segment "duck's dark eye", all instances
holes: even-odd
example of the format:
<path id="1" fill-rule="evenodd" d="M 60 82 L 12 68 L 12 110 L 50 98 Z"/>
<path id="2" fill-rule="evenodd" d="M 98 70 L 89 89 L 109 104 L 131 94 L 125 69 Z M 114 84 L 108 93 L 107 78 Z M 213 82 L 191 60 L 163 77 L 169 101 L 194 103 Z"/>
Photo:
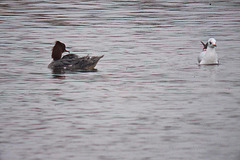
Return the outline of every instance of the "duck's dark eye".
<path id="1" fill-rule="evenodd" d="M 212 43 L 213 42 L 209 42 L 210 46 Z"/>

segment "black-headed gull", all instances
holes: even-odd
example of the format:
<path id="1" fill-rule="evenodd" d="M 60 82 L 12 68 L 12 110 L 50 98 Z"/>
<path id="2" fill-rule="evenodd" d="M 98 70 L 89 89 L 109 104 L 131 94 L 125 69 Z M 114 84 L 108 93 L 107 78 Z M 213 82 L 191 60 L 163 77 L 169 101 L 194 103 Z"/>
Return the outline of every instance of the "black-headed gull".
<path id="1" fill-rule="evenodd" d="M 216 42 L 217 41 L 213 38 L 210 38 L 206 44 L 204 44 L 201 40 L 201 44 L 202 43 L 204 47 L 202 52 L 200 54 L 198 58 L 198 61 L 200 65 L 215 65 L 219 64 L 218 56 L 216 52 L 215 47 L 217 47 Z"/>

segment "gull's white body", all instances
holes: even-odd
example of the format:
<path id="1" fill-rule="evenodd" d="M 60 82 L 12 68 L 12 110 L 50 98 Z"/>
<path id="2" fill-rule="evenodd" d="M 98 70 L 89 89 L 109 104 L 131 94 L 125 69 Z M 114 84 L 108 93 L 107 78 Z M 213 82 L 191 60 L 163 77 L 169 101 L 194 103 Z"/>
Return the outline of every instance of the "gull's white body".
<path id="1" fill-rule="evenodd" d="M 200 54 L 198 58 L 198 61 L 200 65 L 209 65 L 213 64 L 214 65 L 219 64 L 218 57 L 218 56 L 215 49 L 216 45 L 216 40 L 214 38 L 210 38 L 207 43 L 207 49 L 203 49 L 203 50 Z"/>

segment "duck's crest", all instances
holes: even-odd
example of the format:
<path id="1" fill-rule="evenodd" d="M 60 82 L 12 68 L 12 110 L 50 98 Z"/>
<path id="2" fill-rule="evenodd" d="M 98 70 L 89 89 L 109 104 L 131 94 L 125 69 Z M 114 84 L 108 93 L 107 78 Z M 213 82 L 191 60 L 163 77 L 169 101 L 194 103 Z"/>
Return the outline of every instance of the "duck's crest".
<path id="1" fill-rule="evenodd" d="M 52 57 L 54 61 L 57 60 L 61 59 L 63 51 L 64 52 L 70 52 L 66 50 L 66 48 L 65 44 L 60 42 L 61 41 L 56 41 L 56 42 L 52 50 Z"/>

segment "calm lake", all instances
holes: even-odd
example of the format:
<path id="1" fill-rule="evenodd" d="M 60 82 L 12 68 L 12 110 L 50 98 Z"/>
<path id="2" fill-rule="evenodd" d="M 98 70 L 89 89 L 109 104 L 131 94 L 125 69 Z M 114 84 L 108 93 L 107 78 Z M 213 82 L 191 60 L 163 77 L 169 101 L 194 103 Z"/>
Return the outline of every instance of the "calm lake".
<path id="1" fill-rule="evenodd" d="M 75 0 L 64 1 L 30 0 L 19 1 L 13 0 L 0 0 L 0 136 L 0 160 L 154 160 L 240 160 L 240 0 L 223 1 L 219 0 L 204 1 L 186 0 L 177 0 L 171 1 L 161 0 L 104 0 L 100 1 L 90 0 L 79 1 Z M 47 67 L 51 61 L 51 51 L 54 44 L 57 40 L 66 44 L 68 50 L 80 56 L 95 56 L 104 55 L 96 67 L 98 72 L 74 72 L 56 73 Z M 212 36 L 218 41 L 216 50 L 220 60 L 220 65 L 199 66 L 196 61 L 203 47 L 200 41 L 206 42 Z"/>

